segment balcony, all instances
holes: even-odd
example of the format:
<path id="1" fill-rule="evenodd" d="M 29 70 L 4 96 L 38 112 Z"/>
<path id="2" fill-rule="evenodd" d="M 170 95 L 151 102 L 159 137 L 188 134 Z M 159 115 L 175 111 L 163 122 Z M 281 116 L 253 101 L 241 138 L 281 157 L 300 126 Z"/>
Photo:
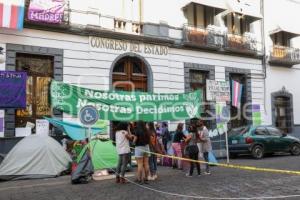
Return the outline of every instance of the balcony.
<path id="1" fill-rule="evenodd" d="M 218 50 L 224 47 L 225 43 L 226 33 L 225 31 L 215 27 L 216 26 L 208 26 L 207 28 L 201 27 L 197 27 L 186 25 L 185 25 L 183 29 L 183 41 L 185 46 L 198 47 L 208 49 Z"/>
<path id="2" fill-rule="evenodd" d="M 272 65 L 277 65 L 281 66 L 292 67 L 293 65 L 300 64 L 300 49 L 296 48 L 275 45 L 270 48 L 270 52 L 269 63 Z"/>
<path id="3" fill-rule="evenodd" d="M 121 19 L 114 19 L 114 31 L 127 33 L 141 35 L 143 31 L 143 25 L 140 23 L 127 20 Z"/>
<path id="4" fill-rule="evenodd" d="M 223 51 L 240 54 L 253 55 L 257 55 L 261 52 L 262 48 L 261 43 L 257 42 L 257 41 L 253 35 L 254 34 L 246 33 L 244 35 L 240 35 L 228 34 L 226 28 L 224 28 L 213 26 L 208 26 L 207 28 L 199 27 L 195 27 L 186 25 L 183 29 L 183 42 L 185 46 L 195 47 L 207 49 L 218 50 Z"/>
<path id="5" fill-rule="evenodd" d="M 242 35 L 228 34 L 225 46 L 225 50 L 231 52 L 246 54 L 252 55 L 256 55 L 261 51 L 261 47 L 255 38 L 249 34 L 245 33 L 246 34 Z"/>

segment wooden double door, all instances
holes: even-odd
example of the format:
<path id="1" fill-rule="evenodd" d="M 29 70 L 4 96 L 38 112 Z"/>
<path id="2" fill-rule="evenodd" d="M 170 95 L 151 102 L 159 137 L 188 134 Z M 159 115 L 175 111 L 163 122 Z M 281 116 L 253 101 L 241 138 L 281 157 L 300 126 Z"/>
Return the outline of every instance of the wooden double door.
<path id="1" fill-rule="evenodd" d="M 147 92 L 148 89 L 147 84 L 148 86 L 147 69 L 144 62 L 138 58 L 134 57 L 124 57 L 115 64 L 113 71 L 112 82 L 114 91 L 115 90 L 130 91 L 138 91 Z"/>

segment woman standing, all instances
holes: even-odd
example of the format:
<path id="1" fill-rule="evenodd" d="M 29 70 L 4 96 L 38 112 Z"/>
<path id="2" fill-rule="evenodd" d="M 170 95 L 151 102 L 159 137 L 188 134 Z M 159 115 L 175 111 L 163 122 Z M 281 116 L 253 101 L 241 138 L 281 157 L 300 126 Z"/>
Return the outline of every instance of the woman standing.
<path id="1" fill-rule="evenodd" d="M 172 145 L 173 150 L 176 157 L 180 157 L 181 158 L 182 156 L 182 152 L 181 145 L 182 139 L 183 141 L 186 137 L 183 132 L 183 123 L 179 123 L 177 126 L 177 127 L 174 137 Z M 175 162 L 177 162 L 177 165 L 178 169 L 182 169 L 182 164 L 181 160 L 174 159 Z"/>
<path id="2" fill-rule="evenodd" d="M 135 139 L 134 138 L 134 136 L 127 130 L 129 130 L 129 126 L 128 123 L 122 122 L 120 122 L 117 127 L 116 130 L 116 137 L 115 135 L 116 141 L 116 149 L 119 156 L 119 161 L 117 166 L 116 175 L 116 183 L 126 183 L 125 177 L 125 173 L 126 169 L 129 159 L 130 153 L 130 149 L 129 140 Z"/>
<path id="3" fill-rule="evenodd" d="M 158 141 L 158 139 L 154 125 L 154 123 L 152 122 L 150 122 L 146 125 L 149 127 L 147 127 L 149 132 L 150 138 L 150 151 L 154 153 L 161 154 L 161 150 L 159 149 L 160 145 Z M 148 180 L 155 180 L 158 178 L 157 175 L 157 155 L 153 154 L 151 154 L 149 158 L 150 171 L 150 175 L 148 178 Z"/>
<path id="4" fill-rule="evenodd" d="M 205 125 L 203 120 L 199 120 L 199 125 L 200 137 L 201 147 L 201 151 L 203 154 L 204 159 L 206 163 L 205 164 L 206 168 L 205 175 L 210 175 L 211 173 L 209 167 L 209 152 L 212 151 L 212 146 L 207 127 Z"/>
<path id="5" fill-rule="evenodd" d="M 150 137 L 149 133 L 146 128 L 145 122 L 141 121 L 139 121 L 138 123 L 137 121 L 137 126 L 134 132 L 136 137 L 134 140 L 135 146 L 135 159 L 136 157 L 138 167 L 137 172 L 137 181 L 140 183 L 148 183 L 149 169 L 149 154 L 150 150 L 149 147 L 150 141 Z M 143 170 L 145 172 L 145 176 L 143 179 Z"/>
<path id="6" fill-rule="evenodd" d="M 188 144 L 185 149 L 185 154 L 188 155 L 189 158 L 196 161 L 196 162 L 191 161 L 190 164 L 190 169 L 188 174 L 185 175 L 188 177 L 192 177 L 195 164 L 196 166 L 199 177 L 201 175 L 200 166 L 201 165 L 197 162 L 198 160 L 199 149 L 198 148 L 197 143 L 199 140 L 200 136 L 199 136 L 196 123 L 191 123 L 191 125 L 189 129 L 190 133 L 187 137 L 185 141 Z"/>

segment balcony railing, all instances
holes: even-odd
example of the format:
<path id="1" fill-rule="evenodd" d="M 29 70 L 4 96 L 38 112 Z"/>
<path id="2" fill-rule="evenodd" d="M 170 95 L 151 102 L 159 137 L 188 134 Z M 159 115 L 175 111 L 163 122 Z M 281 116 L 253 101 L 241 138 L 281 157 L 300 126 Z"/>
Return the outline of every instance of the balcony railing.
<path id="1" fill-rule="evenodd" d="M 135 34 L 142 34 L 143 26 L 141 23 L 131 21 L 122 19 L 116 19 L 115 17 L 114 22 L 114 29 L 115 31 L 128 33 Z"/>
<path id="2" fill-rule="evenodd" d="M 261 48 L 261 43 L 257 42 L 257 41 L 253 35 L 249 33 L 245 33 L 244 35 L 240 35 L 228 34 L 226 28 L 224 28 L 213 26 L 208 26 L 207 28 L 201 27 L 197 27 L 185 25 L 183 31 L 183 40 L 185 45 L 211 49 L 220 50 L 224 50 L 230 52 L 245 54 L 256 55 L 260 53 L 262 49 Z"/>
<path id="3" fill-rule="evenodd" d="M 212 49 L 219 49 L 225 46 L 226 33 L 220 30 L 218 30 L 214 28 L 195 27 L 193 26 L 185 25 L 183 31 L 183 39 L 185 44 L 188 45 Z"/>
<path id="4" fill-rule="evenodd" d="M 269 63 L 278 65 L 291 67 L 292 66 L 298 64 L 300 64 L 300 49 L 291 47 L 281 46 L 275 45 L 270 48 L 270 54 Z"/>
<path id="5" fill-rule="evenodd" d="M 241 53 L 248 54 L 252 54 L 254 55 L 259 53 L 261 49 L 261 48 L 255 37 L 251 36 L 246 34 L 242 35 L 227 34 L 227 38 L 225 46 L 225 49 L 228 51 Z"/>

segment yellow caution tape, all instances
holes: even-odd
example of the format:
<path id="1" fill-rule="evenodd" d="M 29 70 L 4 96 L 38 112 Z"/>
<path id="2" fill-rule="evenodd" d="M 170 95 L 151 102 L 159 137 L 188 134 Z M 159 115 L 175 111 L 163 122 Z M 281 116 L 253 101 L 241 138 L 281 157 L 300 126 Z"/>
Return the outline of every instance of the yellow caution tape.
<path id="1" fill-rule="evenodd" d="M 197 163 L 208 164 L 212 165 L 217 166 L 228 168 L 238 169 L 245 170 L 254 171 L 269 172 L 287 174 L 296 175 L 300 175 L 300 171 L 288 170 L 284 170 L 267 168 L 263 168 L 250 166 L 246 166 L 233 164 L 215 163 L 207 162 L 205 161 L 195 160 L 187 158 L 178 157 L 170 155 L 165 155 L 147 151 L 145 151 L 141 149 L 138 149 L 146 153 L 156 155 L 160 157 L 165 157 L 179 160 L 192 162 Z M 134 148 L 130 147 L 133 149 L 136 149 Z"/>

